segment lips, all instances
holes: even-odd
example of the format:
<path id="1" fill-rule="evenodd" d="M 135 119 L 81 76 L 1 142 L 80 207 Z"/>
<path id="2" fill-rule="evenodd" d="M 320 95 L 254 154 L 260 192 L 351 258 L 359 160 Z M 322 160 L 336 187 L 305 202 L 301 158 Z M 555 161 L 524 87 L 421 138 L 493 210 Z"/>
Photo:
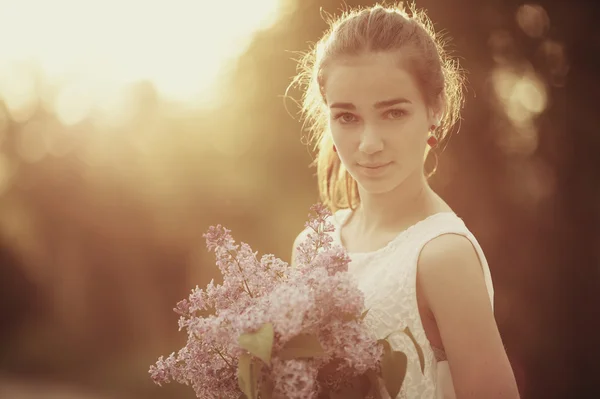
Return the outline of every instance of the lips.
<path id="1" fill-rule="evenodd" d="M 372 164 L 359 164 L 361 167 L 369 169 L 377 169 L 381 168 L 390 164 L 390 162 L 386 163 Z"/>

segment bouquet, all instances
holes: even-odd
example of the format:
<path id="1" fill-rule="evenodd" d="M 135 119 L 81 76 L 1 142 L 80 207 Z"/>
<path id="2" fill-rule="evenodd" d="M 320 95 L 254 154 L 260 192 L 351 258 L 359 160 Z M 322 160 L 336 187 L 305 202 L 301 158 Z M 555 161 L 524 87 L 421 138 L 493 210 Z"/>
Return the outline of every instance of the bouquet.
<path id="1" fill-rule="evenodd" d="M 188 298 L 179 302 L 174 310 L 180 315 L 179 328 L 187 330 L 187 344 L 177 352 L 164 359 L 162 355 L 149 371 L 154 382 L 159 385 L 173 381 L 192 386 L 198 398 L 232 399 L 327 398 L 394 398 L 400 390 L 408 361 L 404 353 L 392 350 L 387 339 L 374 339 L 365 324 L 364 296 L 347 270 L 350 259 L 342 246 L 332 246 L 333 225 L 327 219 L 332 215 L 321 203 L 312 207 L 306 227 L 312 230 L 297 248 L 296 268 L 271 255 L 258 257 L 247 244 L 237 245 L 227 229 L 219 225 L 210 227 L 205 236 L 208 250 L 215 252 L 217 265 L 223 276 L 223 283 L 216 286 L 212 280 L 205 289 L 194 288 Z M 409 330 L 404 330 L 416 345 L 423 368 L 422 353 Z"/>

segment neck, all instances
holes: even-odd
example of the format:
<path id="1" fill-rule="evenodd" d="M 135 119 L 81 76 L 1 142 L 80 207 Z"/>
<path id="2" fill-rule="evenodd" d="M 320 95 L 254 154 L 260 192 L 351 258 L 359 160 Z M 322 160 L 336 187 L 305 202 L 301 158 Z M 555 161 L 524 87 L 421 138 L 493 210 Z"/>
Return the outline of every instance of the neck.
<path id="1" fill-rule="evenodd" d="M 365 192 L 359 187 L 361 202 L 355 213 L 359 230 L 366 234 L 370 234 L 376 231 L 391 231 L 402 230 L 433 213 L 437 212 L 444 206 L 443 202 L 431 188 L 422 173 L 416 173 L 409 177 L 401 184 L 392 191 L 382 194 L 370 194 Z"/>

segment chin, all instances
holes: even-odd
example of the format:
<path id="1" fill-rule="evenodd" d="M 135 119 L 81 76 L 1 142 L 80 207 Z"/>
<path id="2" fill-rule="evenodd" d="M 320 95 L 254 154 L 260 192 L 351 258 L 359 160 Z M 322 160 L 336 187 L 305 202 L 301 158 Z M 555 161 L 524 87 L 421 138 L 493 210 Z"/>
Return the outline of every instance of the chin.
<path id="1" fill-rule="evenodd" d="M 398 187 L 401 183 L 401 179 L 398 179 L 398 176 L 389 176 L 389 177 L 373 179 L 374 178 L 366 178 L 362 176 L 353 176 L 362 190 L 363 190 L 367 193 L 375 195 L 380 194 L 385 194 L 392 191 Z"/>
<path id="2" fill-rule="evenodd" d="M 376 195 L 386 194 L 395 190 L 406 180 L 407 176 L 403 172 L 396 170 L 387 172 L 392 172 L 376 176 L 366 176 L 359 170 L 353 170 L 351 174 L 363 191 L 369 194 Z"/>

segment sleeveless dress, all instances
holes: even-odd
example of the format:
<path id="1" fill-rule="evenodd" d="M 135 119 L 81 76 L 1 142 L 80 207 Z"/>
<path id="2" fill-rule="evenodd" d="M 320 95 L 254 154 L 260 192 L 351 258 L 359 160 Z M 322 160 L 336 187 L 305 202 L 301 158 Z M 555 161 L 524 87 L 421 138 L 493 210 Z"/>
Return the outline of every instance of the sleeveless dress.
<path id="1" fill-rule="evenodd" d="M 426 335 L 421 319 L 417 303 L 416 290 L 417 262 L 420 253 L 425 244 L 438 236 L 451 233 L 461 235 L 469 239 L 478 254 L 483 271 L 489 298 L 493 306 L 493 286 L 490 271 L 483 251 L 476 239 L 461 219 L 454 212 L 443 212 L 432 215 L 401 232 L 384 247 L 372 252 L 348 253 L 350 257 L 349 272 L 354 275 L 362 292 L 365 296 L 365 306 L 369 311 L 365 319 L 365 323 L 377 339 L 386 337 L 392 331 L 401 331 L 390 336 L 389 340 L 393 349 L 403 351 L 408 357 L 407 371 L 402 389 L 395 399 L 454 399 L 455 395 L 448 363 L 442 350 L 432 347 Z M 340 229 L 352 211 L 348 209 L 340 209 L 330 219 L 335 228 L 332 234 L 333 244 L 342 245 Z M 425 368 L 422 374 L 417 353 L 412 342 L 408 336 L 401 332 L 405 327 L 409 328 L 424 354 Z"/>

